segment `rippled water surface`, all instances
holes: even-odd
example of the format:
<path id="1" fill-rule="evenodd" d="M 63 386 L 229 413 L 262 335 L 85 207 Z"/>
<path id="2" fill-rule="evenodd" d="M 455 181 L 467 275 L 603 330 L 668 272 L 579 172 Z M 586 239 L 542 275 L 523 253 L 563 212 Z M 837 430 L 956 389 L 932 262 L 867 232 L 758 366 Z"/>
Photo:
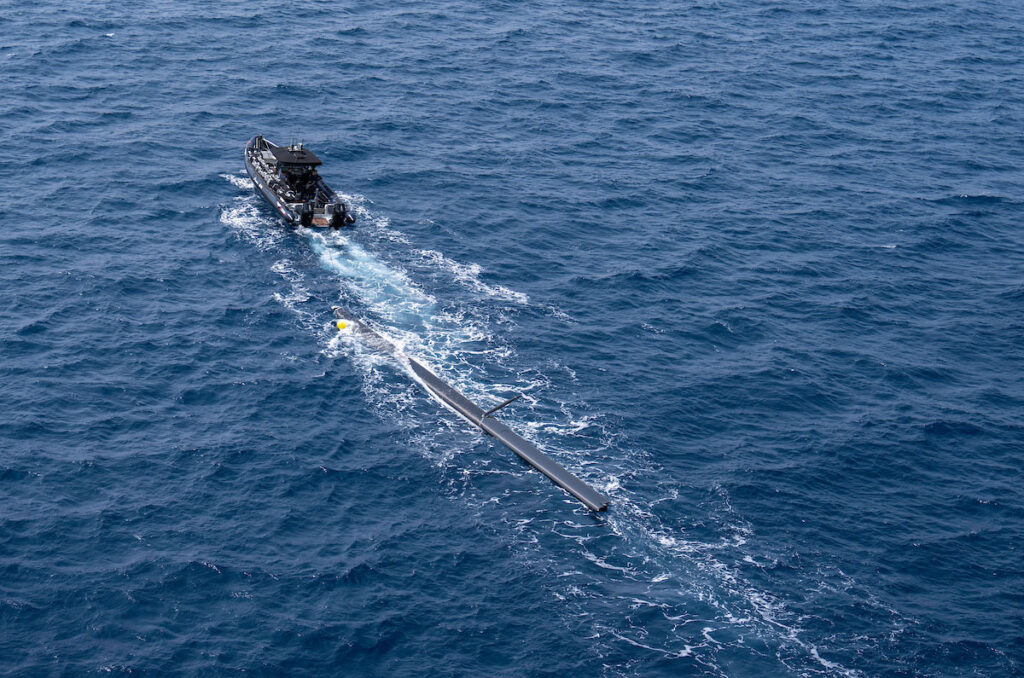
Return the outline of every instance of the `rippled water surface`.
<path id="1" fill-rule="evenodd" d="M 952 2 L 422 3 L 0 3 L 0 511 L 0 674 L 507 676 L 998 676 L 1024 672 L 1024 320 L 1024 43 L 1019 2 Z M 612 510 L 598 518 L 426 396 L 403 368 L 331 327 L 331 305 L 350 308 L 484 405 L 525 392 L 501 417 L 612 499 Z M 359 211 L 355 230 L 314 232 L 285 227 L 253 191 L 243 171 L 242 144 L 259 132 L 281 143 L 300 137 L 326 161 L 321 172 Z"/>

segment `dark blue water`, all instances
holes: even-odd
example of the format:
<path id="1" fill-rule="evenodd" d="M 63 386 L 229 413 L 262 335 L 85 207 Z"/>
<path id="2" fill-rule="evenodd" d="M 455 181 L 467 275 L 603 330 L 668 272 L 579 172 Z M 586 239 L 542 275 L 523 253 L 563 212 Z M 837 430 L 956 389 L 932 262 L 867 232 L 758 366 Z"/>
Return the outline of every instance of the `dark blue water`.
<path id="1" fill-rule="evenodd" d="M 469 3 L 18 3 L 0 4 L 0 674 L 499 676 L 1002 676 L 1024 672 L 1024 171 L 1024 43 L 1019 2 L 925 2 Z M 483 404 L 526 392 L 502 417 L 612 499 L 611 512 L 598 518 L 426 396 L 404 370 L 330 326 L 334 304 L 352 309 Z M 281 144 L 299 136 L 326 161 L 321 174 L 359 208 L 356 230 L 314 233 L 283 226 L 243 177 L 242 144 L 260 131 Z"/>

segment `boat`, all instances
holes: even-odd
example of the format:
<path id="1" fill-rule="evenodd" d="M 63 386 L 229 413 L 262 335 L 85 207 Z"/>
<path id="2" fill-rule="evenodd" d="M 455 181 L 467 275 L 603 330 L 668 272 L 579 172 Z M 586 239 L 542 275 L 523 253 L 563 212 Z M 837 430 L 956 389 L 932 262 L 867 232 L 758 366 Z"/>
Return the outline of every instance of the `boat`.
<path id="1" fill-rule="evenodd" d="M 329 227 L 338 228 L 354 224 L 355 218 L 344 201 L 330 189 L 316 169 L 322 162 L 312 151 L 304 147 L 302 143 L 294 143 L 286 147 L 273 144 L 261 135 L 257 135 L 248 141 L 245 148 L 245 167 L 256 188 L 270 204 L 288 223 L 309 227 Z"/>

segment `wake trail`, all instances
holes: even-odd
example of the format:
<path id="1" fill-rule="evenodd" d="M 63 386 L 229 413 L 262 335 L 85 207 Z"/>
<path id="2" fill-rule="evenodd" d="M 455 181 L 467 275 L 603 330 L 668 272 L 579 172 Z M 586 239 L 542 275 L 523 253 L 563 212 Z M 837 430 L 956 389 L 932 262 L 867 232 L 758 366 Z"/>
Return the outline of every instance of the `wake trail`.
<path id="1" fill-rule="evenodd" d="M 361 232 L 288 228 L 265 215 L 247 177 L 221 175 L 245 193 L 221 210 L 221 221 L 259 249 L 280 257 L 272 266 L 288 290 L 274 294 L 277 301 L 295 314 L 300 326 L 317 337 L 323 355 L 331 359 L 346 356 L 362 375 L 362 392 L 385 418 L 404 427 L 422 455 L 455 476 L 451 488 L 480 512 L 494 504 L 518 542 L 521 557 L 532 567 L 552 570 L 561 583 L 552 593 L 595 635 L 595 652 L 612 657 L 621 642 L 675 659 L 692 658 L 706 670 L 725 676 L 715 657 L 726 647 L 764 645 L 763 651 L 797 674 L 857 675 L 824 657 L 780 599 L 748 583 L 734 562 L 753 555 L 743 549 L 752 534 L 748 525 L 732 510 L 722 489 L 715 521 L 722 538 L 716 544 L 692 539 L 666 526 L 654 508 L 674 496 L 643 498 L 627 490 L 622 478 L 657 475 L 657 468 L 645 451 L 634 449 L 601 414 L 580 415 L 576 404 L 550 401 L 532 394 L 551 385 L 548 377 L 515 367 L 516 350 L 494 333 L 487 299 L 529 305 L 527 295 L 479 281 L 480 266 L 457 264 L 438 251 L 410 248 L 408 238 L 371 210 L 362 196 L 343 196 L 371 236 L 365 240 L 403 246 L 399 254 L 426 259 L 476 295 L 476 302 L 442 302 L 421 287 L 394 256 L 386 260 L 367 245 Z M 499 497 L 479 497 L 465 493 L 466 476 L 485 473 L 534 474 L 523 466 L 498 469 L 484 462 L 461 463 L 450 442 L 451 433 L 469 425 L 443 419 L 426 431 L 413 406 L 424 398 L 419 386 L 410 379 L 394 380 L 395 366 L 391 359 L 358 344 L 352 334 L 335 331 L 328 309 L 336 303 L 355 311 L 406 354 L 420 358 L 476 402 L 498 402 L 511 392 L 526 392 L 525 405 L 529 412 L 561 412 L 562 424 L 541 423 L 510 415 L 525 437 L 612 500 L 607 518 L 593 522 L 582 508 L 572 510 L 576 522 L 547 514 L 525 519 Z M 319 265 L 338 286 L 338 297 L 326 303 L 314 298 L 307 276 L 284 245 L 295 233 L 307 242 Z M 569 560 L 590 566 L 566 571 L 564 562 L 550 558 L 552 539 L 569 545 Z M 550 492 L 547 482 L 538 477 L 535 492 Z M 497 372 L 498 382 L 474 378 Z"/>

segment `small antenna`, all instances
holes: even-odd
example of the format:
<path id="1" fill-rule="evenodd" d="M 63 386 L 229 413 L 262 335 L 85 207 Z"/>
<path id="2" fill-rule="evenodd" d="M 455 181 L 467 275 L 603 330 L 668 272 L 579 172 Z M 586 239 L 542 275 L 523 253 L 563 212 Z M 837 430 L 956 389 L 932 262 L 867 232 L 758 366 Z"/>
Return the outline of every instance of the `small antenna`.
<path id="1" fill-rule="evenodd" d="M 490 417 L 494 413 L 510 404 L 519 399 L 523 397 L 524 394 L 521 393 L 507 400 L 483 413 L 482 418 Z"/>

